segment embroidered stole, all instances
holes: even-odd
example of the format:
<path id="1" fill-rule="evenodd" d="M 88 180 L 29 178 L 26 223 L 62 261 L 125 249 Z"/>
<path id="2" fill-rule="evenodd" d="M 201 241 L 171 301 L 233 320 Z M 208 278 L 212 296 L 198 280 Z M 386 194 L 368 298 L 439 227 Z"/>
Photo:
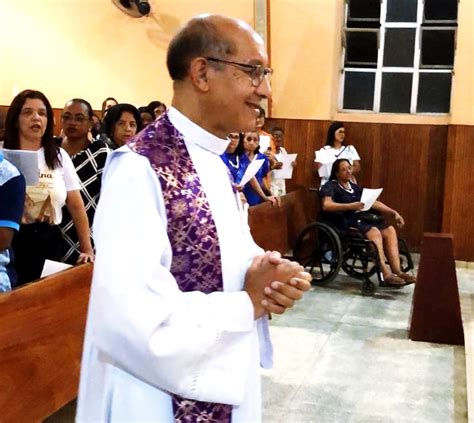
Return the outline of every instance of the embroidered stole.
<path id="1" fill-rule="evenodd" d="M 147 157 L 160 182 L 167 214 L 167 230 L 172 249 L 172 256 L 171 272 L 175 278 L 180 289 L 185 292 L 196 291 L 207 293 L 223 290 L 221 259 L 216 227 L 206 196 L 202 189 L 200 181 L 184 142 L 183 135 L 176 130 L 165 113 L 162 117 L 128 142 L 129 148 L 139 154 Z M 232 405 L 209 403 L 184 398 L 172 394 L 173 409 L 175 422 L 196 422 L 200 421 L 222 423 L 231 421 Z"/>

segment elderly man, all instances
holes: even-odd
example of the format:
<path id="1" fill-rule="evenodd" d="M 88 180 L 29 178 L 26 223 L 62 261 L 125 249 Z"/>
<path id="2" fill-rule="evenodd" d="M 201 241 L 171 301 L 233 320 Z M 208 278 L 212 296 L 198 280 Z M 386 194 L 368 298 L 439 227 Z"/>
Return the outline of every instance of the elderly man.
<path id="1" fill-rule="evenodd" d="M 260 390 L 259 365 L 271 365 L 271 353 L 266 316 L 268 312 L 282 313 L 308 290 L 310 276 L 297 264 L 283 260 L 274 253 L 264 253 L 251 239 L 238 196 L 233 190 L 226 167 L 220 157 L 228 145 L 228 133 L 254 130 L 258 103 L 269 95 L 267 59 L 261 38 L 244 22 L 216 15 L 206 15 L 192 19 L 172 40 L 168 50 L 167 65 L 173 82 L 174 96 L 170 110 L 112 155 L 105 170 L 101 200 L 96 213 L 94 229 L 97 250 L 83 358 L 77 416 L 78 421 L 234 422 L 260 420 Z"/>

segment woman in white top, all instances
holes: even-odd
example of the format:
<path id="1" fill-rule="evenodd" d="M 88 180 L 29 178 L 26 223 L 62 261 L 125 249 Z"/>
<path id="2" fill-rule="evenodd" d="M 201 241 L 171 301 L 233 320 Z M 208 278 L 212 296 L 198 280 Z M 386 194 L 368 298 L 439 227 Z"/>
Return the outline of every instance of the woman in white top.
<path id="1" fill-rule="evenodd" d="M 273 140 L 273 146 L 271 146 L 271 149 L 264 153 L 270 158 L 273 157 L 276 163 L 273 165 L 272 170 L 271 176 L 270 189 L 271 193 L 275 196 L 282 196 L 286 194 L 286 179 L 276 178 L 274 170 L 282 169 L 283 165 L 282 160 L 283 156 L 289 155 L 283 146 L 284 142 L 284 132 L 283 128 L 279 127 L 274 127 L 270 129 Z M 294 167 L 296 166 L 296 161 L 294 161 L 290 164 Z"/>
<path id="2" fill-rule="evenodd" d="M 327 182 L 331 171 L 332 165 L 337 159 L 348 159 L 352 166 L 353 179 L 352 182 L 356 183 L 356 176 L 360 171 L 360 157 L 356 149 L 353 145 L 346 145 L 345 140 L 345 129 L 343 123 L 336 121 L 328 127 L 326 145 L 316 152 L 315 165 L 321 179 L 321 187 Z"/>
<path id="3" fill-rule="evenodd" d="M 48 100 L 43 93 L 33 90 L 24 90 L 14 98 L 7 113 L 5 125 L 5 148 L 38 152 L 39 181 L 33 185 L 27 185 L 24 211 L 20 228 L 13 241 L 13 249 L 15 254 L 19 285 L 40 278 L 45 259 L 60 260 L 61 232 L 58 225 L 62 218 L 62 206 L 66 206 L 72 218 L 78 235 L 81 253 L 77 263 L 93 261 L 94 255 L 90 239 L 89 224 L 80 191 L 80 183 L 71 160 L 67 153 L 61 148 L 57 146 L 53 138 L 54 122 L 53 110 Z"/>

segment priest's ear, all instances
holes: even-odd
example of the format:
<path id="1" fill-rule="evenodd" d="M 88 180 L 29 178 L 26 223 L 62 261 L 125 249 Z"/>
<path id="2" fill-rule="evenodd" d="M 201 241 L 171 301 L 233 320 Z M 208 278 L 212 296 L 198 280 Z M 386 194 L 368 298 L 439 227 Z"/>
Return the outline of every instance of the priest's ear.
<path id="1" fill-rule="evenodd" d="M 209 89 L 209 85 L 208 76 L 210 70 L 209 63 L 206 58 L 201 57 L 197 57 L 191 61 L 190 66 L 189 75 L 192 81 L 196 88 L 206 93 Z"/>

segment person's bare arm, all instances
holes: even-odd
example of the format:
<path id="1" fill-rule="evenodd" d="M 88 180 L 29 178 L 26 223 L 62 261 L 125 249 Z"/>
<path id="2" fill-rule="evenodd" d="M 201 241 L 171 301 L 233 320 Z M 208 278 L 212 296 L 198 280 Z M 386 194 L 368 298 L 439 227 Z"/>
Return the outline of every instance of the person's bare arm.
<path id="1" fill-rule="evenodd" d="M 81 253 L 78 260 L 78 263 L 94 262 L 94 255 L 90 237 L 90 232 L 88 219 L 82 198 L 79 190 L 74 190 L 72 191 L 68 191 L 66 201 L 66 205 L 69 212 L 70 213 L 78 236 Z"/>
<path id="2" fill-rule="evenodd" d="M 328 212 L 351 211 L 351 210 L 356 211 L 360 210 L 364 207 L 364 203 L 360 202 L 344 203 L 338 203 L 334 202 L 332 198 L 328 196 L 322 197 L 322 206 L 323 210 Z"/>
<path id="3" fill-rule="evenodd" d="M 279 206 L 280 204 L 278 197 L 273 196 L 271 195 L 267 195 L 255 177 L 253 177 L 249 182 L 251 186 L 257 193 L 262 199 L 264 201 L 269 201 L 273 204 L 271 205 L 275 205 Z"/>
<path id="4" fill-rule="evenodd" d="M 14 235 L 14 231 L 12 228 L 6 227 L 0 227 L 0 250 L 5 250 L 11 246 L 11 243 Z"/>
<path id="5" fill-rule="evenodd" d="M 360 171 L 361 169 L 360 160 L 354 160 L 352 164 L 352 171 L 353 175 L 357 175 Z"/>
<path id="6" fill-rule="evenodd" d="M 392 216 L 395 221 L 397 226 L 401 228 L 405 225 L 405 222 L 403 218 L 396 210 L 389 207 L 383 203 L 379 201 L 375 201 L 375 202 L 372 207 L 373 209 L 378 211 L 386 215 L 391 216 Z"/>

